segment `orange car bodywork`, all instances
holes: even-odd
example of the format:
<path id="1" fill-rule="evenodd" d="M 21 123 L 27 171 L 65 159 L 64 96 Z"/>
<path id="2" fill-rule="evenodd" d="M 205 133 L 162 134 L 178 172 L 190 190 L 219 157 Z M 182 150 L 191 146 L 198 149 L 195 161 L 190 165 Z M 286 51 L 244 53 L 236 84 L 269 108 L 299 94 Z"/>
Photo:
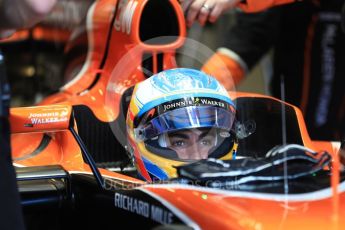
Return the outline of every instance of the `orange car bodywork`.
<path id="1" fill-rule="evenodd" d="M 270 7 L 276 6 L 284 4 L 292 3 L 300 0 L 260 0 L 262 1 L 254 0 L 246 0 L 239 3 L 239 8 L 241 8 L 244 12 L 248 12 L 249 13 L 262 11 Z"/>
<path id="2" fill-rule="evenodd" d="M 120 75 L 114 70 L 117 66 L 123 56 L 131 52 L 131 65 L 135 67 L 140 66 L 142 54 L 149 51 L 154 57 L 156 53 L 163 52 L 167 54 L 164 59 L 164 69 L 175 68 L 175 50 L 182 45 L 186 34 L 183 13 L 177 1 L 171 0 L 169 2 L 176 13 L 177 22 L 179 26 L 178 38 L 169 44 L 157 45 L 145 44 L 139 37 L 139 27 L 143 10 L 149 1 L 145 0 L 115 1 L 117 0 L 99 0 L 91 7 L 88 17 L 88 25 L 89 49 L 86 63 L 75 79 L 64 87 L 60 93 L 52 96 L 43 101 L 40 106 L 28 108 L 11 108 L 12 145 L 14 164 L 19 167 L 61 164 L 70 173 L 76 172 L 90 174 L 90 167 L 84 163 L 80 148 L 68 129 L 69 125 L 74 122 L 71 118 L 72 106 L 80 104 L 87 105 L 99 120 L 109 122 L 117 118 L 119 114 L 118 106 L 109 107 L 105 104 L 106 100 L 114 101 L 113 105 L 119 105 L 122 94 L 126 89 L 145 78 L 141 69 L 135 68 L 122 70 Z M 333 173 L 330 187 L 319 191 L 305 194 L 269 194 L 249 192 L 240 192 L 198 187 L 190 185 L 168 184 L 148 184 L 143 181 L 118 173 L 100 169 L 103 176 L 142 185 L 134 188 L 150 195 L 164 204 L 188 225 L 196 229 L 301 229 L 343 229 L 345 225 L 345 183 L 339 183 L 339 143 L 321 142 L 310 140 L 301 112 L 294 106 L 304 145 L 317 151 L 326 149 L 333 157 Z M 269 98 L 273 100 L 278 100 L 267 96 L 245 93 L 229 93 L 233 100 L 243 97 Z M 44 136 L 51 139 L 50 143 L 38 154 L 32 154 L 42 142 Z M 158 72 L 157 60 L 153 57 L 153 73 Z M 112 21 L 120 23 L 119 30 L 112 26 Z M 103 53 L 108 53 L 102 65 Z M 117 10 L 113 10 L 115 6 L 119 6 Z M 106 38 L 110 38 L 108 45 Z M 37 118 L 43 119 L 38 122 Z"/>
<path id="3" fill-rule="evenodd" d="M 22 41 L 30 39 L 37 41 L 53 41 L 59 43 L 59 42 L 64 43 L 66 43 L 71 35 L 71 31 L 69 31 L 65 29 L 58 29 L 40 25 L 30 29 L 25 30 L 20 30 L 14 33 L 14 34 L 7 38 L 1 39 L 1 43 L 19 42 Z"/>

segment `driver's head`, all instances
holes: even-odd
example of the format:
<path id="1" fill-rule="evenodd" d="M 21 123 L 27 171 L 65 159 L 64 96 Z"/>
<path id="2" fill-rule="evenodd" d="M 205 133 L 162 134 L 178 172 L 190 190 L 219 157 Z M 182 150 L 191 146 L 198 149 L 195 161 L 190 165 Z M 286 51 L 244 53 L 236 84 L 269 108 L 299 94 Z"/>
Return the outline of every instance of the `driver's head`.
<path id="1" fill-rule="evenodd" d="M 134 90 L 127 115 L 128 149 L 141 176 L 147 180 L 158 179 L 165 179 L 176 176 L 175 166 L 206 158 L 232 159 L 232 155 L 237 146 L 232 130 L 235 116 L 235 107 L 227 92 L 218 81 L 202 72 L 197 70 L 180 68 L 164 71 L 151 77 L 143 82 L 137 84 Z"/>

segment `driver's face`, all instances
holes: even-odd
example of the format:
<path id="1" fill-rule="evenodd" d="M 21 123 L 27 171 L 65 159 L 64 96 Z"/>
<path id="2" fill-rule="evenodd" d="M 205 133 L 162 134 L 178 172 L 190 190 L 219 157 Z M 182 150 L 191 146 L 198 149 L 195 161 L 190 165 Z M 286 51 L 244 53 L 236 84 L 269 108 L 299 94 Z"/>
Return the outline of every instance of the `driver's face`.
<path id="1" fill-rule="evenodd" d="M 195 160 L 206 159 L 210 153 L 211 149 L 215 146 L 216 138 L 216 130 L 208 130 L 192 129 L 188 130 L 179 131 L 172 133 L 168 134 L 168 147 L 176 152 L 179 158 L 184 160 L 190 159 Z"/>

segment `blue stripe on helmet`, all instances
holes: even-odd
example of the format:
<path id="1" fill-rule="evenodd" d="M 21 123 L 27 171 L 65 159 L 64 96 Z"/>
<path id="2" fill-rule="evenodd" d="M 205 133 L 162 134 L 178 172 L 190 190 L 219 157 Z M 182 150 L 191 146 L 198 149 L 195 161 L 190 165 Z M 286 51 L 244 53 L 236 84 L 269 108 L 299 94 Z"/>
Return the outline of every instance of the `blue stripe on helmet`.
<path id="1" fill-rule="evenodd" d="M 142 157 L 142 159 L 146 169 L 149 173 L 150 174 L 160 180 L 163 180 L 168 179 L 168 175 L 160 168 L 156 165 L 151 162 L 144 157 Z M 152 179 L 154 179 L 153 177 Z"/>

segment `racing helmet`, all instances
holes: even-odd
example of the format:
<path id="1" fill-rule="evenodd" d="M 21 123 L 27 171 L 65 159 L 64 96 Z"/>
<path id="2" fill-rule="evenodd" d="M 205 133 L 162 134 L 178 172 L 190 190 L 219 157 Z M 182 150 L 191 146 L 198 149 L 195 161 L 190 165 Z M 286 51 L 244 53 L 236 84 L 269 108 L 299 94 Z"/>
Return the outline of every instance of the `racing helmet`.
<path id="1" fill-rule="evenodd" d="M 148 181 L 172 178 L 177 176 L 175 167 L 201 159 L 210 158 L 229 160 L 235 155 L 237 147 L 236 135 L 234 135 L 233 127 L 235 116 L 235 106 L 224 87 L 214 78 L 198 70 L 183 68 L 177 68 L 158 73 L 137 84 L 134 88 L 127 115 L 127 149 L 140 175 Z"/>

